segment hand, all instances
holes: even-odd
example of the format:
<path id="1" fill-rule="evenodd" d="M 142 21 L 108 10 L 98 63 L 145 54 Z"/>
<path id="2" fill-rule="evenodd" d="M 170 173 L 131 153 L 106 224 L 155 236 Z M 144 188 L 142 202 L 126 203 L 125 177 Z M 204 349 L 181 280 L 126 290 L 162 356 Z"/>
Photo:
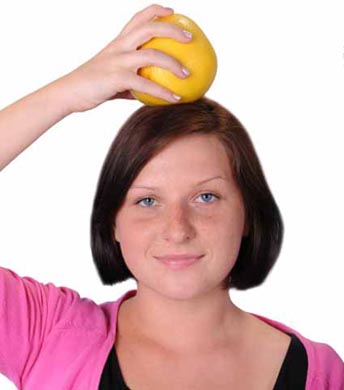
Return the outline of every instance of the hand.
<path id="1" fill-rule="evenodd" d="M 137 74 L 139 68 L 152 65 L 167 69 L 180 78 L 185 78 L 180 62 L 159 50 L 151 49 L 145 49 L 137 50 L 140 46 L 154 37 L 168 37 L 186 44 L 191 39 L 185 36 L 182 28 L 171 23 L 161 22 L 156 21 L 155 18 L 172 14 L 173 10 L 154 4 L 136 13 L 123 29 L 117 37 L 91 59 L 57 81 L 63 81 L 67 96 L 72 112 L 82 112 L 96 107 L 105 101 L 118 98 L 135 99 L 130 92 L 131 89 L 158 97 L 171 102 L 177 102 L 171 91 Z"/>

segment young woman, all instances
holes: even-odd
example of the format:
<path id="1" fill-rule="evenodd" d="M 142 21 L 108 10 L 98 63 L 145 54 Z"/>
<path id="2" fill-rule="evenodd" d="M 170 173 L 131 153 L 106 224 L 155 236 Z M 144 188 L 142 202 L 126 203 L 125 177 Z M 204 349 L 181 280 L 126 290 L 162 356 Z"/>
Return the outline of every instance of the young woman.
<path id="1" fill-rule="evenodd" d="M 0 268 L 0 371 L 22 389 L 91 389 L 237 389 L 288 389 L 299 390 L 342 389 L 344 385 L 344 365 L 338 354 L 327 344 L 312 341 L 286 325 L 261 316 L 243 311 L 231 301 L 229 288 L 246 289 L 260 285 L 273 267 L 280 251 L 283 235 L 283 222 L 278 208 L 270 191 L 250 138 L 238 119 L 217 102 L 203 98 L 193 103 L 140 108 L 123 125 L 110 148 L 99 177 L 91 218 L 91 243 L 94 260 L 103 284 L 113 284 L 133 277 L 137 282 L 137 289 L 128 291 L 115 301 L 98 305 L 90 299 L 82 299 L 75 290 L 42 283 L 28 277 L 21 277 L 9 269 Z M 77 69 L 0 111 L 0 167 L 4 167 L 49 128 L 71 113 L 87 111 L 110 99 L 131 98 L 130 90 L 134 89 L 176 103 L 179 99 L 162 87 L 137 75 L 137 68 L 152 64 L 169 69 L 179 77 L 187 77 L 179 62 L 159 51 L 137 50 L 139 46 L 154 36 L 167 36 L 185 43 L 190 39 L 179 27 L 155 21 L 153 16 L 164 16 L 174 11 L 154 4 L 135 15 L 116 38 L 99 53 Z"/>

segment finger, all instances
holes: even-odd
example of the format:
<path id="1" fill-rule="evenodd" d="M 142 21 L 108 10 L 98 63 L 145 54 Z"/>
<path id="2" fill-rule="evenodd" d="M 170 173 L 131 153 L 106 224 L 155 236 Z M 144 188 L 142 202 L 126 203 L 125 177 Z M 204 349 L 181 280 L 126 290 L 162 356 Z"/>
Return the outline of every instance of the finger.
<path id="1" fill-rule="evenodd" d="M 168 70 L 174 74 L 178 77 L 183 79 L 189 76 L 189 71 L 183 67 L 183 66 L 178 60 L 171 56 L 159 50 L 150 48 L 148 49 L 143 49 L 133 52 L 126 54 L 126 62 L 130 69 L 135 69 L 136 72 L 140 68 L 147 66 L 156 66 Z"/>
<path id="2" fill-rule="evenodd" d="M 136 49 L 153 38 L 156 37 L 170 38 L 178 41 L 182 43 L 186 43 L 190 42 L 191 37 L 185 33 L 184 29 L 177 25 L 171 23 L 158 21 L 153 21 L 146 24 L 145 29 L 141 26 L 134 29 L 128 34 L 122 38 L 122 42 L 126 50 L 131 50 Z"/>
<path id="3" fill-rule="evenodd" d="M 171 15 L 174 11 L 170 8 L 165 7 L 155 4 L 153 4 L 136 13 L 131 19 L 124 27 L 119 35 L 123 35 L 128 33 L 130 31 L 135 28 L 156 17 Z"/>
<path id="4" fill-rule="evenodd" d="M 169 102 L 175 103 L 180 99 L 176 99 L 176 98 L 172 91 L 139 75 L 133 75 L 130 81 L 130 87 L 132 90 L 147 94 L 155 97 L 160 98 Z"/>

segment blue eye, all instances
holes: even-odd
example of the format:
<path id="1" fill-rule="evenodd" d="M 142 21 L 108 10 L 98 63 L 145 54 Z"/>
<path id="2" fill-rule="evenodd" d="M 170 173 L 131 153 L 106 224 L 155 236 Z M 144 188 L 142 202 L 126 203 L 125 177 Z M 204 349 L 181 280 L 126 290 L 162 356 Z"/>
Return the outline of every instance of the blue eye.
<path id="1" fill-rule="evenodd" d="M 149 199 L 154 199 L 151 197 L 147 197 L 142 199 L 137 202 L 136 203 L 136 204 L 140 204 L 141 202 L 146 200 Z"/>
<path id="2" fill-rule="evenodd" d="M 147 198 L 140 199 L 140 200 L 136 202 L 136 204 L 140 204 L 140 203 L 145 201 L 148 200 L 154 200 L 154 198 L 150 197 L 145 197 Z M 217 195 L 210 193 L 204 193 L 199 196 L 210 195 L 212 197 L 214 197 L 218 199 L 219 197 Z M 148 207 L 152 205 L 152 203 L 149 204 L 145 203 L 145 205 L 149 208 L 151 207 Z M 211 203 L 213 202 L 207 201 L 204 203 Z"/>
<path id="3" fill-rule="evenodd" d="M 214 194 L 210 193 L 204 193 L 199 196 L 208 195 L 209 195 L 213 197 L 217 198 L 219 197 Z M 210 202 L 205 202 L 208 203 L 212 203 Z"/>

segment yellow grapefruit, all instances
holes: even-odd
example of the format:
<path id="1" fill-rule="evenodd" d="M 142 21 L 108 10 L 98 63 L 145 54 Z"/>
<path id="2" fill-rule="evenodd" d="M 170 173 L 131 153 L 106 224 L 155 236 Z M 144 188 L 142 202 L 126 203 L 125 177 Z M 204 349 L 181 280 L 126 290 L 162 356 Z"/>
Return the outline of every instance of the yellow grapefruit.
<path id="1" fill-rule="evenodd" d="M 193 20 L 181 14 L 173 14 L 168 16 L 156 18 L 156 20 L 166 22 L 173 23 L 192 33 L 191 41 L 187 43 L 182 43 L 171 38 L 155 37 L 138 48 L 140 49 L 151 48 L 160 50 L 177 59 L 184 67 L 190 71 L 190 75 L 184 79 L 178 77 L 168 70 L 155 66 L 149 66 L 138 69 L 138 74 L 167 88 L 177 95 L 181 96 L 179 103 L 185 103 L 194 101 L 202 97 L 210 87 L 215 77 L 217 69 L 217 60 L 215 52 L 211 44 L 205 34 Z M 136 91 L 131 91 L 135 98 L 147 105 L 159 105 L 174 104 L 162 99 L 143 93 Z"/>

